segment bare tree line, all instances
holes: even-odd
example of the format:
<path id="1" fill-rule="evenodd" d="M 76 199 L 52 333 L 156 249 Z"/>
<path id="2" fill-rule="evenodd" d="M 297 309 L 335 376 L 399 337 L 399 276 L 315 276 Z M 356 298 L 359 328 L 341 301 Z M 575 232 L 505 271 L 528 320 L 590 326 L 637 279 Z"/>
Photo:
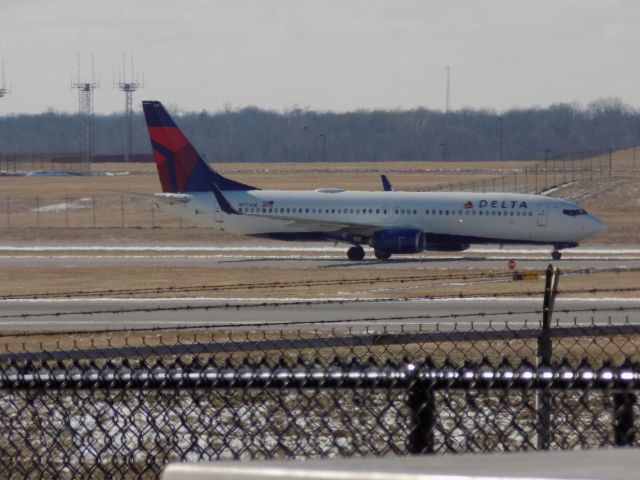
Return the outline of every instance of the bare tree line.
<path id="1" fill-rule="evenodd" d="M 569 151 L 584 151 L 586 155 L 595 150 L 620 149 L 640 145 L 640 110 L 626 105 L 616 99 L 602 99 L 588 105 L 558 104 L 543 108 L 514 109 L 499 113 L 489 110 L 463 109 L 446 113 L 424 108 L 409 110 L 363 110 L 345 113 L 323 112 L 297 108 L 278 112 L 249 107 L 218 112 L 176 113 L 176 120 L 208 161 L 250 162 L 458 160 L 524 160 L 541 159 Z M 0 118 L 0 154 L 74 153 L 82 150 L 81 126 L 78 115 L 50 112 L 34 115 L 20 115 Z M 95 154 L 114 155 L 124 152 L 123 114 L 95 116 Z M 136 153 L 151 153 L 142 113 L 134 115 L 133 147 Z"/>

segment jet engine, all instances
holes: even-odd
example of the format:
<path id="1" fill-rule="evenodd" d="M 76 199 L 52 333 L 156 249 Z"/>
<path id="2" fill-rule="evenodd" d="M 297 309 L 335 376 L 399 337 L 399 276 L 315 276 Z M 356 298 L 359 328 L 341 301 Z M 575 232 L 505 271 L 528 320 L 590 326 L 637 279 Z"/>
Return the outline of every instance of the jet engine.
<path id="1" fill-rule="evenodd" d="M 397 228 L 392 228 L 375 232 L 371 238 L 370 244 L 376 251 L 385 252 L 388 254 L 405 254 L 423 252 L 425 249 L 426 240 L 424 232 L 418 229 L 406 227 L 399 227 Z"/>

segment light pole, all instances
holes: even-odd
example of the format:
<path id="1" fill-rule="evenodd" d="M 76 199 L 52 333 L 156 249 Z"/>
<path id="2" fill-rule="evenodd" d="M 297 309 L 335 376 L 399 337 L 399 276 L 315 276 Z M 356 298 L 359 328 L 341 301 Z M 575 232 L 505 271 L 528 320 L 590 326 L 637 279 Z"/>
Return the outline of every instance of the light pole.
<path id="1" fill-rule="evenodd" d="M 323 151 L 322 149 L 323 155 L 323 162 L 326 162 L 326 134 L 322 133 L 317 136 L 321 138 L 322 138 L 323 146 Z"/>
<path id="2" fill-rule="evenodd" d="M 499 160 L 503 162 L 503 142 L 504 138 L 503 125 L 503 117 L 498 115 L 497 119 L 499 123 L 499 133 L 500 137 L 499 152 Z"/>
<path id="3" fill-rule="evenodd" d="M 548 160 L 551 150 L 547 148 L 546 150 L 545 148 L 545 157 L 544 162 L 545 162 L 544 166 L 545 174 L 544 180 L 544 184 L 543 188 L 546 189 L 548 185 L 547 177 L 548 171 Z"/>
<path id="4" fill-rule="evenodd" d="M 306 154 L 306 160 L 309 161 L 311 160 L 311 151 L 308 144 L 309 139 L 308 138 L 306 134 L 311 129 L 306 125 L 305 124 L 302 128 L 304 134 L 303 138 L 305 154 Z"/>
<path id="5" fill-rule="evenodd" d="M 446 160 L 446 143 L 442 142 L 444 143 L 439 143 L 439 145 L 441 148 L 441 160 L 444 161 Z"/>

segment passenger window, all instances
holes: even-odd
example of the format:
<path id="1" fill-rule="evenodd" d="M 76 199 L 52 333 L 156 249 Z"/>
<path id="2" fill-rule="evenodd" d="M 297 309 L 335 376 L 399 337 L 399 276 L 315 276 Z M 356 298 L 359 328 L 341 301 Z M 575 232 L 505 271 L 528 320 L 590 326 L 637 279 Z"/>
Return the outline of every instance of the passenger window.
<path id="1" fill-rule="evenodd" d="M 306 208 L 305 210 L 305 214 L 306 212 L 308 215 L 309 211 L 309 208 Z"/>
<path id="2" fill-rule="evenodd" d="M 443 213 L 443 211 L 441 210 L 439 210 L 439 215 L 442 215 Z"/>
<path id="3" fill-rule="evenodd" d="M 380 213 L 380 209 L 376 209 L 376 214 L 379 214 Z"/>
<path id="4" fill-rule="evenodd" d="M 371 209 L 369 209 L 369 214 L 372 214 L 373 210 Z"/>
<path id="5" fill-rule="evenodd" d="M 482 216 L 483 214 L 483 212 L 481 211 L 479 211 L 479 216 Z"/>
<path id="6" fill-rule="evenodd" d="M 429 210 L 428 209 L 425 211 L 426 215 L 429 215 Z"/>
<path id="7" fill-rule="evenodd" d="M 335 213 L 335 209 L 331 209 L 331 213 L 334 214 Z"/>
<path id="8" fill-rule="evenodd" d="M 512 210 L 510 213 L 510 216 L 514 216 L 514 212 Z"/>
<path id="9" fill-rule="evenodd" d="M 387 214 L 387 210 L 385 210 L 387 209 L 383 210 L 383 214 Z"/>

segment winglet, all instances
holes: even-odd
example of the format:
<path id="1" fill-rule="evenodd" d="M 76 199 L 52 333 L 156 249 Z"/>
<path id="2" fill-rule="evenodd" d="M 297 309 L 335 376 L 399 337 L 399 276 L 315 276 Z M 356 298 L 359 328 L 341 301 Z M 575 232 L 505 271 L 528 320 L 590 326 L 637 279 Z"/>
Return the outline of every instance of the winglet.
<path id="1" fill-rule="evenodd" d="M 390 182 L 386 176 L 387 175 L 382 174 L 381 177 L 382 182 L 384 191 L 393 191 L 393 188 Z"/>
<path id="2" fill-rule="evenodd" d="M 211 185 L 215 197 L 218 204 L 223 212 L 227 214 L 234 215 L 241 215 L 237 210 L 233 208 L 220 189 L 214 181 Z"/>

